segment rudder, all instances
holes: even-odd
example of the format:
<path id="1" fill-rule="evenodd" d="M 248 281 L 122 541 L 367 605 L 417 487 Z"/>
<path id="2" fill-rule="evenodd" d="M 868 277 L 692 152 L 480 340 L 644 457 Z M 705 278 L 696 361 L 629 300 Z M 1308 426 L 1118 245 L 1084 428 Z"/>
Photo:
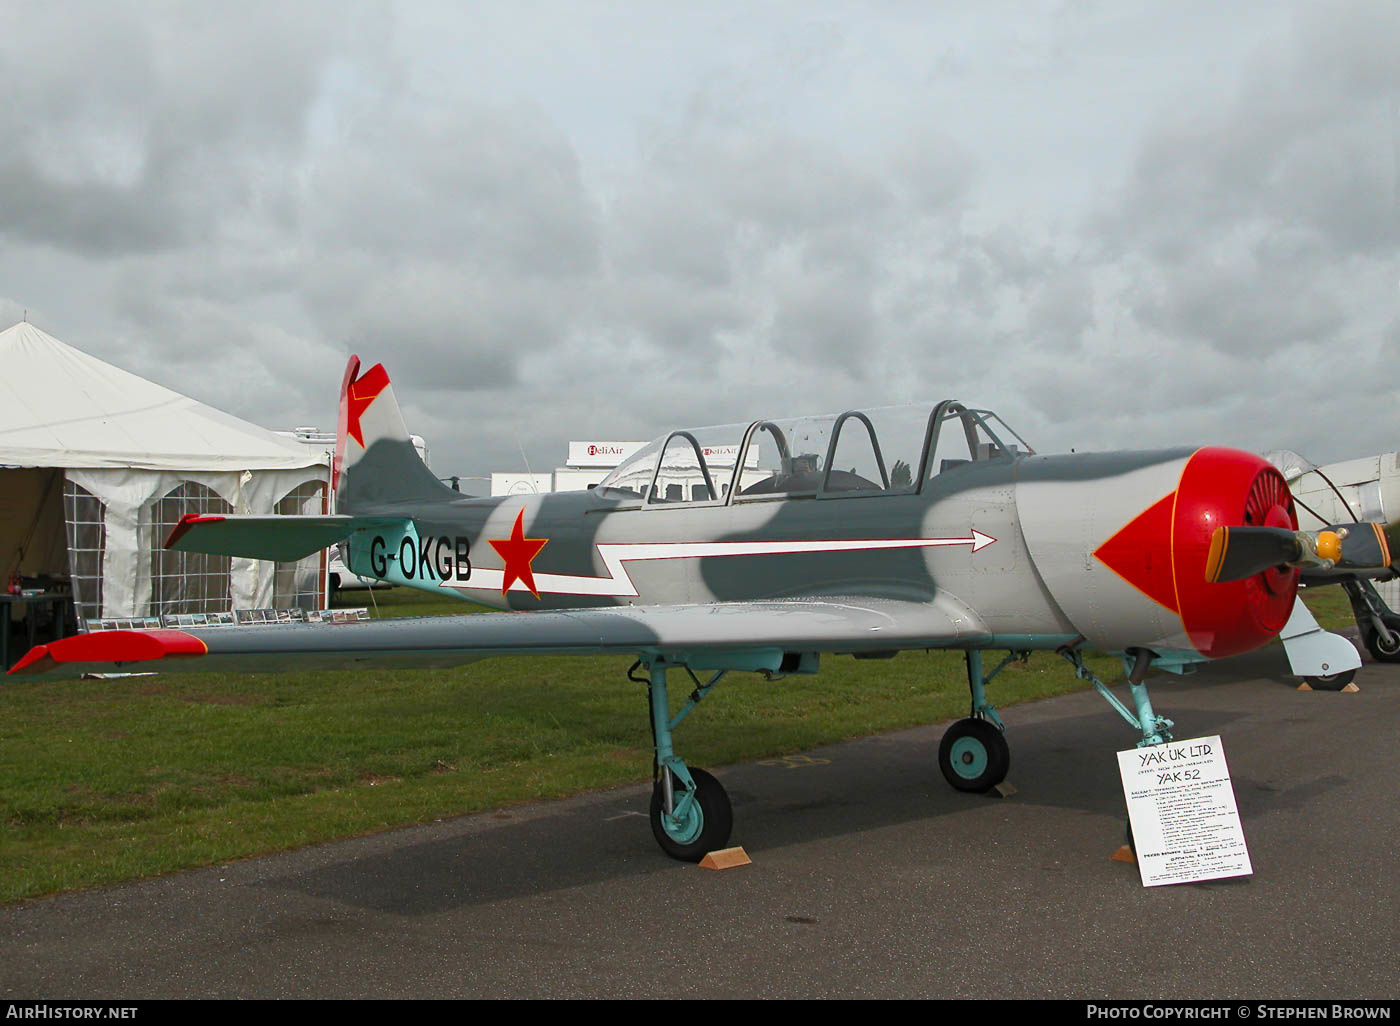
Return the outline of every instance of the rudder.
<path id="1" fill-rule="evenodd" d="M 350 357 L 342 385 L 334 472 L 338 509 L 348 514 L 406 502 L 425 502 L 459 499 L 463 496 L 438 481 L 424 463 L 413 445 L 384 364 L 377 364 L 361 375 L 358 356 Z"/>

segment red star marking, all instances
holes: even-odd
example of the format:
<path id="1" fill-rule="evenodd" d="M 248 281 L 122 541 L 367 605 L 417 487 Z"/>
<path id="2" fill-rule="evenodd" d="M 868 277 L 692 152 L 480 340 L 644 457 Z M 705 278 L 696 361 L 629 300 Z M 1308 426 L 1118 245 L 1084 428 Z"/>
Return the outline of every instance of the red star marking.
<path id="1" fill-rule="evenodd" d="M 523 536 L 523 509 L 518 513 L 510 539 L 488 539 L 490 544 L 502 558 L 504 565 L 502 592 L 503 597 L 515 580 L 521 580 L 535 597 L 540 598 L 532 575 L 531 562 L 547 542 L 548 538 L 527 538 Z"/>
<path id="2" fill-rule="evenodd" d="M 377 364 L 362 376 L 351 383 L 347 390 L 347 434 L 356 440 L 363 449 L 365 444 L 360 423 L 360 419 L 364 412 L 389 384 L 387 372 L 382 364 Z"/>

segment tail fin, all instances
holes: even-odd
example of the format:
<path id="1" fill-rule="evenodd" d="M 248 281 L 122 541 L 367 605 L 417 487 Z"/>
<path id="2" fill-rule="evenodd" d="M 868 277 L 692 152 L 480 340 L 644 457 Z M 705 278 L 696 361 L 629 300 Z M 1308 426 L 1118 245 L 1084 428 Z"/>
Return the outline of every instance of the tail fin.
<path id="1" fill-rule="evenodd" d="M 360 376 L 358 357 L 351 357 L 342 383 L 334 476 L 337 490 L 337 509 L 350 514 L 391 504 L 459 499 L 463 496 L 438 481 L 423 462 L 411 440 L 385 368 L 379 363 Z"/>

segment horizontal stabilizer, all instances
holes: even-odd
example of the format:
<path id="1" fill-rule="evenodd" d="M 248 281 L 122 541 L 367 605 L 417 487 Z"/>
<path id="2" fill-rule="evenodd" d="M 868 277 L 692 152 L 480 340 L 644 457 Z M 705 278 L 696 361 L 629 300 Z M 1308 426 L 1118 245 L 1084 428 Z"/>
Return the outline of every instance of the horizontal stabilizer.
<path id="1" fill-rule="evenodd" d="M 172 530 L 163 547 L 170 550 L 285 562 L 294 561 L 339 542 L 357 529 L 399 527 L 409 523 L 404 519 L 339 515 L 215 515 L 187 514 Z"/>

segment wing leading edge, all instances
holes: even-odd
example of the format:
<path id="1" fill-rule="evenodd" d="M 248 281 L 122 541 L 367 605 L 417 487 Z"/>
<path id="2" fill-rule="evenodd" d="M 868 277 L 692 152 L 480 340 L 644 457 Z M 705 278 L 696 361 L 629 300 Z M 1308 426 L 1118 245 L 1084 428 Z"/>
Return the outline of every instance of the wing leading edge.
<path id="1" fill-rule="evenodd" d="M 788 652 L 852 653 L 923 648 L 973 647 L 991 636 L 975 615 L 948 597 L 926 602 L 855 597 L 828 597 L 676 606 L 628 607 L 433 617 L 340 624 L 296 624 L 175 630 L 97 632 L 36 646 L 9 673 L 71 677 L 84 673 L 160 669 L 172 672 L 251 672 L 379 666 L 448 667 L 492 656 L 516 654 L 620 654 L 653 652 L 697 668 L 712 668 L 734 653 L 748 653 L 757 669 Z"/>

